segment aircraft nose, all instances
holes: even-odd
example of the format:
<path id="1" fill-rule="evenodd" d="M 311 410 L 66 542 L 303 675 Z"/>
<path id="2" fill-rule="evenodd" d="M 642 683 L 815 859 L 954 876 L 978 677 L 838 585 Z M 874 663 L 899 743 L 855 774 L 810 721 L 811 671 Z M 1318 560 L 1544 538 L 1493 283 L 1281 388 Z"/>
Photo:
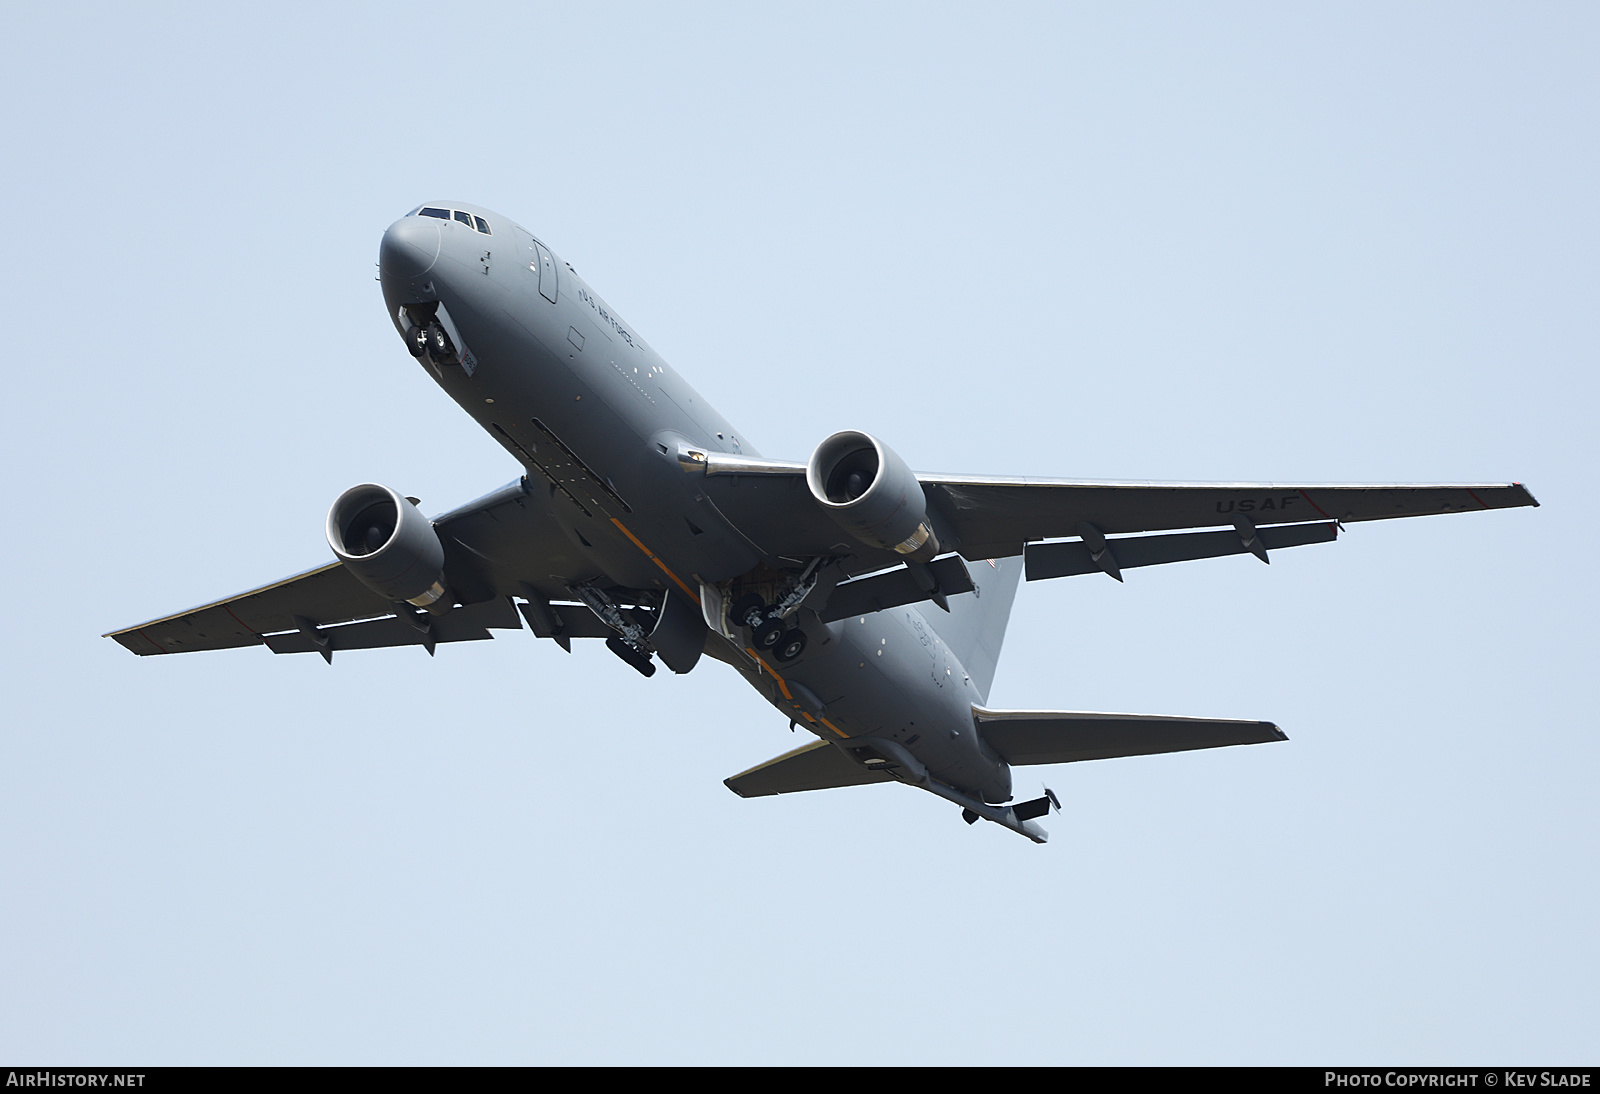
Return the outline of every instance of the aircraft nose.
<path id="1" fill-rule="evenodd" d="M 418 277 L 430 270 L 438 257 L 441 239 L 439 224 L 433 217 L 409 216 L 396 221 L 383 235 L 380 247 L 380 276 L 386 280 L 407 280 Z"/>

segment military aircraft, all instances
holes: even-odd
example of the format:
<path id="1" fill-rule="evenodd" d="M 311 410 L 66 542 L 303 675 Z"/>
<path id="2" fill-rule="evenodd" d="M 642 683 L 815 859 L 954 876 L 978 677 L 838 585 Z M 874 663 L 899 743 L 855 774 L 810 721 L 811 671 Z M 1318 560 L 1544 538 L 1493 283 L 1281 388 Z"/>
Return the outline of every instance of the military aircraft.
<path id="1" fill-rule="evenodd" d="M 335 561 L 260 588 L 108 635 L 140 656 L 261 645 L 279 654 L 341 651 L 490 639 L 492 630 L 527 628 L 570 652 L 573 640 L 600 639 L 623 663 L 649 677 L 659 663 L 686 674 L 707 654 L 729 665 L 814 741 L 725 780 L 742 797 L 893 781 L 920 788 L 955 803 L 968 824 L 984 818 L 1042 844 L 1048 837 L 1036 820 L 1060 804 L 1054 794 L 1013 803 L 1011 768 L 1287 739 L 1273 722 L 989 708 L 987 699 L 1018 582 L 1091 574 L 1243 553 L 1269 561 L 1269 551 L 1334 540 L 1344 522 L 1537 505 L 1522 484 L 1345 485 L 1086 481 L 917 474 L 880 438 L 848 429 L 824 438 L 805 463 L 765 459 L 547 244 L 505 216 L 458 201 L 421 205 L 386 229 L 380 245 L 379 275 L 387 313 L 408 352 L 525 470 L 518 480 L 431 520 L 395 488 L 360 483 L 336 498 L 325 525 Z"/>

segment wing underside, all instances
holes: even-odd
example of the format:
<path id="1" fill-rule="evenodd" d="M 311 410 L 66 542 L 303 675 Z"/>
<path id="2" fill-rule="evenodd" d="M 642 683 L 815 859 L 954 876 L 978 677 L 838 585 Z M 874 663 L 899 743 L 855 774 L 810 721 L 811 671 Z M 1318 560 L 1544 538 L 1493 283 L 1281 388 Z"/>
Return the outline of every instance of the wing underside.
<path id="1" fill-rule="evenodd" d="M 516 482 L 433 520 L 445 549 L 448 579 L 464 604 L 440 616 L 425 618 L 400 611 L 335 561 L 234 596 L 108 634 L 136 655 L 151 655 L 264 645 L 276 653 L 318 652 L 326 657 L 337 651 L 419 644 L 431 650 L 436 644 L 490 639 L 490 630 L 522 628 L 522 620 L 508 596 L 538 597 L 547 607 L 556 632 L 564 637 L 603 637 L 613 633 L 580 604 L 551 602 L 571 599 L 569 585 L 593 579 L 598 572 L 559 529 L 545 508 L 530 498 Z"/>
<path id="2" fill-rule="evenodd" d="M 1338 523 L 1538 505 L 1521 484 L 1311 485 L 1260 483 L 1166 483 L 1007 479 L 918 475 L 942 538 L 970 562 L 1026 554 L 1029 579 L 1104 571 L 1120 577 L 1120 569 L 1250 551 L 1265 559 L 1267 550 L 1332 540 Z M 334 562 L 242 594 L 108 635 L 139 655 L 266 645 L 278 652 L 364 648 L 484 639 L 491 628 L 520 626 L 506 596 L 538 596 L 571 625 L 558 632 L 572 638 L 606 634 L 577 606 L 550 603 L 570 599 L 569 586 L 595 579 L 600 572 L 516 482 L 434 521 L 447 550 L 447 569 L 467 605 L 421 630 Z M 846 571 L 859 574 L 899 565 L 901 557 L 853 542 L 808 498 L 802 464 L 744 460 L 737 473 L 708 472 L 705 499 L 772 561 L 830 555 L 850 559 Z M 858 613 L 931 595 L 906 586 L 906 575 L 892 575 L 842 586 L 837 612 Z M 936 587 L 953 595 L 971 584 L 954 574 L 935 577 Z M 1221 532 L 1134 535 L 1221 527 Z"/>
<path id="3" fill-rule="evenodd" d="M 1129 546 L 1127 567 L 1331 541 L 1335 524 L 1538 505 L 1529 491 L 1519 483 L 1400 484 L 1207 483 L 1040 479 L 918 474 L 940 539 L 970 562 L 1012 556 L 1044 541 L 1073 539 L 1096 543 L 1105 537 L 1225 528 L 1207 541 L 1191 535 L 1110 540 Z M 808 496 L 804 464 L 761 460 L 718 460 L 711 460 L 705 474 L 707 498 L 753 543 L 772 559 L 825 555 L 852 556 L 852 573 L 898 565 L 900 557 L 851 540 Z M 1030 561 L 1030 578 L 1106 570 L 1103 560 L 1090 566 L 1074 552 L 1056 552 L 1052 563 Z M 1263 529 L 1259 544 L 1252 532 Z"/>
<path id="4" fill-rule="evenodd" d="M 138 655 L 148 655 L 232 648 L 264 644 L 266 635 L 300 630 L 295 617 L 313 620 L 319 624 L 335 624 L 374 619 L 391 613 L 387 601 L 364 586 L 336 561 L 251 591 L 107 635 Z"/>
<path id="5" fill-rule="evenodd" d="M 1360 485 L 1241 483 L 1030 482 L 919 475 L 925 489 L 954 527 L 964 556 L 973 559 L 1020 553 L 1025 542 L 1082 535 L 1085 524 L 1104 535 L 1154 532 L 1234 526 L 1264 526 L 1322 521 L 1352 522 L 1538 505 L 1522 484 L 1424 484 Z"/>
<path id="6" fill-rule="evenodd" d="M 490 629 L 516 629 L 523 626 L 518 612 L 507 599 L 499 597 L 460 607 L 420 625 L 393 614 L 389 603 L 363 586 L 337 561 L 240 595 L 107 635 L 138 655 L 153 655 L 265 645 L 275 653 L 317 652 L 327 655 L 338 651 L 491 639 Z"/>

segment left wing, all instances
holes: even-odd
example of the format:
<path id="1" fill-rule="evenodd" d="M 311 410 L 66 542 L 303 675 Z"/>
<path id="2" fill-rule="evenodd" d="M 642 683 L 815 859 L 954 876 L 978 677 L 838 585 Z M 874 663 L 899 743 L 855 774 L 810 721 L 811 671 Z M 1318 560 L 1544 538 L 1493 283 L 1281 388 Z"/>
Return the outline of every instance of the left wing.
<path id="1" fill-rule="evenodd" d="M 1188 537 L 1166 537 L 1166 542 L 1123 540 L 1142 560 L 1124 565 L 1147 565 L 1249 550 L 1261 554 L 1250 533 L 1256 526 L 1321 524 L 1317 527 L 1262 536 L 1261 550 L 1331 540 L 1330 524 L 1539 505 L 1522 484 L 1343 484 L 1215 483 L 1009 478 L 918 473 L 941 540 L 971 562 L 1023 554 L 1025 543 L 1081 536 L 1098 557 L 1104 535 L 1234 527 L 1240 536 L 1237 548 L 1227 538 L 1204 542 Z M 707 499 L 770 558 L 849 554 L 859 560 L 854 572 L 899 564 L 901 557 L 854 542 L 813 501 L 805 483 L 806 464 L 710 454 L 703 466 Z M 1049 576 L 1088 571 L 1064 560 L 1065 569 Z"/>
<path id="2" fill-rule="evenodd" d="M 1018 554 L 1025 542 L 1082 535 L 1085 523 L 1103 535 L 1227 526 L 1242 520 L 1252 526 L 1322 521 L 1350 522 L 1538 505 L 1522 484 L 1362 484 L 1188 483 L 999 479 L 959 476 L 918 475 L 926 493 L 954 527 L 962 555 L 970 560 Z"/>

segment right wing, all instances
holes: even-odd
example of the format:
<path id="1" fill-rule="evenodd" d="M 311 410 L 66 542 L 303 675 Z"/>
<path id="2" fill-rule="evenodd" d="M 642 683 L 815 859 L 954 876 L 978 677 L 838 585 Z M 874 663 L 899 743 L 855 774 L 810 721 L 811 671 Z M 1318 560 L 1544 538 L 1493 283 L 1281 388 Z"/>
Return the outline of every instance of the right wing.
<path id="1" fill-rule="evenodd" d="M 358 621 L 390 616 L 390 607 L 385 599 L 365 587 L 338 561 L 241 594 L 107 635 L 137 655 L 149 655 L 219 649 L 264 644 L 266 634 L 298 631 L 297 616 L 319 624 Z"/>
<path id="2" fill-rule="evenodd" d="M 566 586 L 593 579 L 598 573 L 560 530 L 547 510 L 516 482 L 433 520 L 445 548 L 448 579 L 465 603 L 426 622 L 422 629 L 397 616 L 386 599 L 366 587 L 337 561 L 234 596 L 107 634 L 135 654 L 150 655 L 266 645 L 276 653 L 317 652 L 326 657 L 339 650 L 490 639 L 489 630 L 519 628 L 523 625 L 508 596 L 539 597 L 547 601 L 571 599 Z M 612 633 L 585 606 L 550 603 L 551 617 L 564 637 L 600 637 Z"/>
<path id="3" fill-rule="evenodd" d="M 1062 763 L 1287 740 L 1286 735 L 1272 722 L 1124 714 L 1038 711 L 999 711 L 973 706 L 973 716 L 981 737 L 1009 764 L 1016 766 Z"/>

